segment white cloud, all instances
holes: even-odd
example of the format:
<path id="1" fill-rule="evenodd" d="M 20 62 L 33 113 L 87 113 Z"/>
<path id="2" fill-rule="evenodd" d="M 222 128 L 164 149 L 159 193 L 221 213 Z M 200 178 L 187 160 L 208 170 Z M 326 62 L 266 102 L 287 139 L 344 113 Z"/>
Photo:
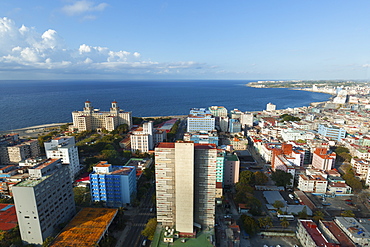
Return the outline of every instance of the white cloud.
<path id="1" fill-rule="evenodd" d="M 18 71 L 22 70 L 27 71 L 31 70 L 46 73 L 55 73 L 62 74 L 68 73 L 89 74 L 93 73 L 102 74 L 107 74 L 111 73 L 118 74 L 174 74 L 183 72 L 185 70 L 193 69 L 199 71 L 199 68 L 204 69 L 213 69 L 203 64 L 191 61 L 186 62 L 161 63 L 153 61 L 142 59 L 142 55 L 138 52 L 131 52 L 122 50 L 118 51 L 112 51 L 108 47 L 94 46 L 83 44 L 77 48 L 73 49 L 66 47 L 63 39 L 58 34 L 56 30 L 49 29 L 41 34 L 36 32 L 34 28 L 29 28 L 24 25 L 18 28 L 13 21 L 7 18 L 0 18 L 0 71 Z"/>
<path id="2" fill-rule="evenodd" d="M 106 3 L 95 4 L 94 2 L 86 0 L 80 0 L 82 1 L 77 1 L 73 4 L 71 5 L 67 5 L 62 8 L 62 11 L 66 14 L 71 16 L 80 15 L 90 12 L 104 11 L 103 10 L 109 5 Z M 90 15 L 89 18 L 94 17 Z"/>

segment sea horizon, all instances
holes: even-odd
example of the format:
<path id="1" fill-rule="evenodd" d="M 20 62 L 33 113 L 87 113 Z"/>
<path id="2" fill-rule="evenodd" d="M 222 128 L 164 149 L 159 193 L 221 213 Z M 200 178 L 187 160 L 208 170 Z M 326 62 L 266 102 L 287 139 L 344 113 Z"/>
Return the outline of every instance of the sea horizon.
<path id="1" fill-rule="evenodd" d="M 256 80 L 16 80 L 12 81 L 6 80 L 0 80 L 0 114 L 0 132 L 53 123 L 67 123 L 72 122 L 71 111 L 82 110 L 85 100 L 91 101 L 94 108 L 98 108 L 104 111 L 108 111 L 112 101 L 117 101 L 121 109 L 132 112 L 133 117 L 154 117 L 188 115 L 190 108 L 208 107 L 213 105 L 224 106 L 229 111 L 235 109 L 243 111 L 260 111 L 265 109 L 267 103 L 273 103 L 280 109 L 308 106 L 313 102 L 327 101 L 331 95 L 306 91 L 291 90 L 287 88 L 258 88 L 246 87 L 247 83 Z"/>

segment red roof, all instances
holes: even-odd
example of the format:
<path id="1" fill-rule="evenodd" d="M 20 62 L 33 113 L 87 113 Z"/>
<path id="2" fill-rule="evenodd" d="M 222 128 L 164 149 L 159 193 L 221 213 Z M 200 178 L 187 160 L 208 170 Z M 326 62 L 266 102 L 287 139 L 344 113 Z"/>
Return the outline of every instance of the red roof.
<path id="1" fill-rule="evenodd" d="M 0 230 L 7 231 L 13 228 L 18 224 L 17 219 L 16 212 L 14 204 L 0 204 Z"/>

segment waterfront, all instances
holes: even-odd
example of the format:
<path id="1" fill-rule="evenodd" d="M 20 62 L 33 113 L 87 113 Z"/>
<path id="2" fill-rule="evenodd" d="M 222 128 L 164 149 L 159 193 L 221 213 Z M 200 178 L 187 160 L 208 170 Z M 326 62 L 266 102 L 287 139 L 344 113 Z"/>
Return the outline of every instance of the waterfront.
<path id="1" fill-rule="evenodd" d="M 191 107 L 208 107 L 212 105 L 224 106 L 229 110 L 237 108 L 242 111 L 260 111 L 265 109 L 267 103 L 271 102 L 276 105 L 278 109 L 307 106 L 312 102 L 319 102 L 328 100 L 331 96 L 326 94 L 277 88 L 253 88 L 244 86 L 247 81 L 201 81 L 194 80 L 190 81 L 0 81 L 0 131 L 10 130 L 45 124 L 72 122 L 71 111 L 82 109 L 86 100 L 90 100 L 95 108 L 103 110 L 108 110 L 112 101 L 116 100 L 119 104 L 120 108 L 131 112 L 134 117 L 181 115 L 187 115 Z"/>

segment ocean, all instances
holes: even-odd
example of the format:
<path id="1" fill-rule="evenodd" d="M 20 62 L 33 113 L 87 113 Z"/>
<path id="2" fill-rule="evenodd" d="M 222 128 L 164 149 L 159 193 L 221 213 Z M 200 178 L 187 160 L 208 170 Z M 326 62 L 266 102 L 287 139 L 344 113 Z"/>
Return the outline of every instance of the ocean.
<path id="1" fill-rule="evenodd" d="M 156 116 L 187 115 L 190 109 L 196 107 L 223 106 L 230 110 L 237 108 L 242 111 L 260 111 L 266 109 L 266 104 L 270 102 L 276 105 L 278 109 L 307 106 L 312 102 L 319 102 L 328 100 L 331 96 L 326 94 L 277 88 L 253 88 L 245 86 L 249 81 L 245 80 L 198 80 L 146 81 L 43 81 L 0 81 L 0 131 L 10 130 L 32 126 L 53 123 L 72 122 L 71 111 L 83 109 L 85 100 L 90 100 L 94 108 L 108 111 L 112 101 L 117 101 L 120 108 L 132 112 L 133 117 Z"/>

